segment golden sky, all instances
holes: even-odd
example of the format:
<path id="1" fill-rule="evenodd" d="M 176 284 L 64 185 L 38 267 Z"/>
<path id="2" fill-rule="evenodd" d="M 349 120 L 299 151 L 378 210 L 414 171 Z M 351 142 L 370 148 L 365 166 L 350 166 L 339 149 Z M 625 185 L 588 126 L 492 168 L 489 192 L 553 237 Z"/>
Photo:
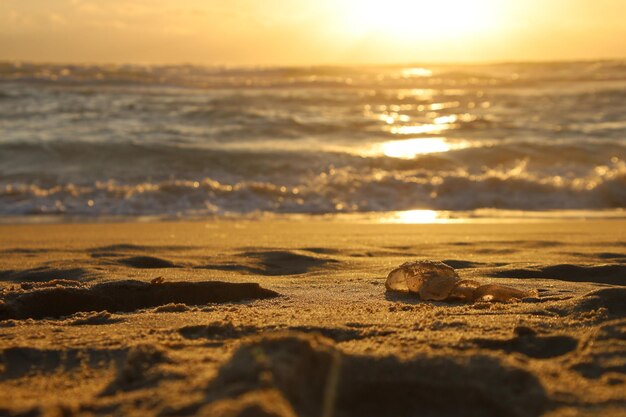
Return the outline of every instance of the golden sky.
<path id="1" fill-rule="evenodd" d="M 193 63 L 243 65 L 285 65 L 533 60 L 626 58 L 626 0 L 250 0 L 0 0 L 0 60 L 69 62 Z"/>

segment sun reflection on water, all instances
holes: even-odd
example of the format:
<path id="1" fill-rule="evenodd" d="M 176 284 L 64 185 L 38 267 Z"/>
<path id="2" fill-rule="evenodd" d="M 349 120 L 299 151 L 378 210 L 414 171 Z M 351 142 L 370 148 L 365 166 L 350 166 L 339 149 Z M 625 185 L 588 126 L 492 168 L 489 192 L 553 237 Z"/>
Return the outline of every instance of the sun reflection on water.
<path id="1" fill-rule="evenodd" d="M 430 77 L 433 75 L 433 71 L 425 68 L 421 68 L 417 67 L 415 68 L 408 68 L 402 71 L 402 76 L 406 78 L 413 77 Z"/>
<path id="2" fill-rule="evenodd" d="M 422 124 L 418 125 L 393 126 L 390 130 L 391 133 L 397 135 L 407 135 L 430 134 L 435 134 L 451 128 L 451 126 L 446 124 Z"/>
<path id="3" fill-rule="evenodd" d="M 454 149 L 462 149 L 469 145 L 464 142 L 450 143 L 444 138 L 418 138 L 416 139 L 397 140 L 380 143 L 375 145 L 372 153 L 384 155 L 388 157 L 404 159 L 412 159 L 419 155 L 435 153 L 447 152 Z"/>
<path id="4" fill-rule="evenodd" d="M 433 210 L 420 209 L 416 210 L 411 210 L 394 212 L 380 220 L 383 223 L 415 224 L 442 223 L 446 222 L 448 218 L 443 217 L 443 213 Z"/>
<path id="5" fill-rule="evenodd" d="M 417 139 L 393 141 L 386 142 L 380 145 L 382 153 L 386 156 L 390 157 L 406 159 L 411 159 L 420 154 L 425 154 L 441 152 L 446 152 L 451 149 L 450 145 L 440 138 L 426 138 L 424 139 Z"/>

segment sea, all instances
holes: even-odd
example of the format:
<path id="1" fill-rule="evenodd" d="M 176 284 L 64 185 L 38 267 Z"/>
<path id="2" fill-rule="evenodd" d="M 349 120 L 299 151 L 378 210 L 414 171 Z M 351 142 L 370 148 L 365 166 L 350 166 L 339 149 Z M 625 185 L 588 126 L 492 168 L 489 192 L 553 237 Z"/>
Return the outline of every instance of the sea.
<path id="1" fill-rule="evenodd" d="M 377 66 L 239 67 L 124 65 L 71 65 L 0 62 L 0 219 L 37 222 L 43 219 L 152 219 L 231 218 L 282 215 L 348 215 L 385 216 L 389 213 L 417 213 L 414 219 L 459 218 L 502 213 L 583 213 L 626 218 L 626 61 L 588 61 L 450 65 L 417 64 Z"/>

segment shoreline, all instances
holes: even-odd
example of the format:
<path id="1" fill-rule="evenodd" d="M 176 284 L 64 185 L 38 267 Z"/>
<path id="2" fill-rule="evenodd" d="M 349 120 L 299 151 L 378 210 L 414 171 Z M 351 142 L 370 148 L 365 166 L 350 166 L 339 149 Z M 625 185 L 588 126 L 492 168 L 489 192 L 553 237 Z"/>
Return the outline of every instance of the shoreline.
<path id="1" fill-rule="evenodd" d="M 591 210 L 534 210 L 481 209 L 466 211 L 440 210 L 422 209 L 390 211 L 346 213 L 285 213 L 255 212 L 247 214 L 230 213 L 212 216 L 174 215 L 118 216 L 89 216 L 52 214 L 48 215 L 34 215 L 0 216 L 0 225 L 28 224 L 84 224 L 125 223 L 196 222 L 280 221 L 293 222 L 301 221 L 379 224 L 432 224 L 489 223 L 552 222 L 614 220 L 626 220 L 626 210 L 619 208 L 615 209 Z"/>

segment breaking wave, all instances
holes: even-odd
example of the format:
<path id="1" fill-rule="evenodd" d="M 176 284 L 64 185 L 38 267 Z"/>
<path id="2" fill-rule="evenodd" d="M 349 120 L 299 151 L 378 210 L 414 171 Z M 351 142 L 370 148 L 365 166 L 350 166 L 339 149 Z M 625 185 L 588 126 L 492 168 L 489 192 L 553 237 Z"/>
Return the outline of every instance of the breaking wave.
<path id="1" fill-rule="evenodd" d="M 626 63 L 619 61 L 485 65 L 481 66 L 391 67 L 236 68 L 108 66 L 74 66 L 0 63 L 0 216 L 51 214 L 87 216 L 173 216 L 261 213 L 336 213 L 424 209 L 467 210 L 490 208 L 513 210 L 613 209 L 626 207 Z"/>

